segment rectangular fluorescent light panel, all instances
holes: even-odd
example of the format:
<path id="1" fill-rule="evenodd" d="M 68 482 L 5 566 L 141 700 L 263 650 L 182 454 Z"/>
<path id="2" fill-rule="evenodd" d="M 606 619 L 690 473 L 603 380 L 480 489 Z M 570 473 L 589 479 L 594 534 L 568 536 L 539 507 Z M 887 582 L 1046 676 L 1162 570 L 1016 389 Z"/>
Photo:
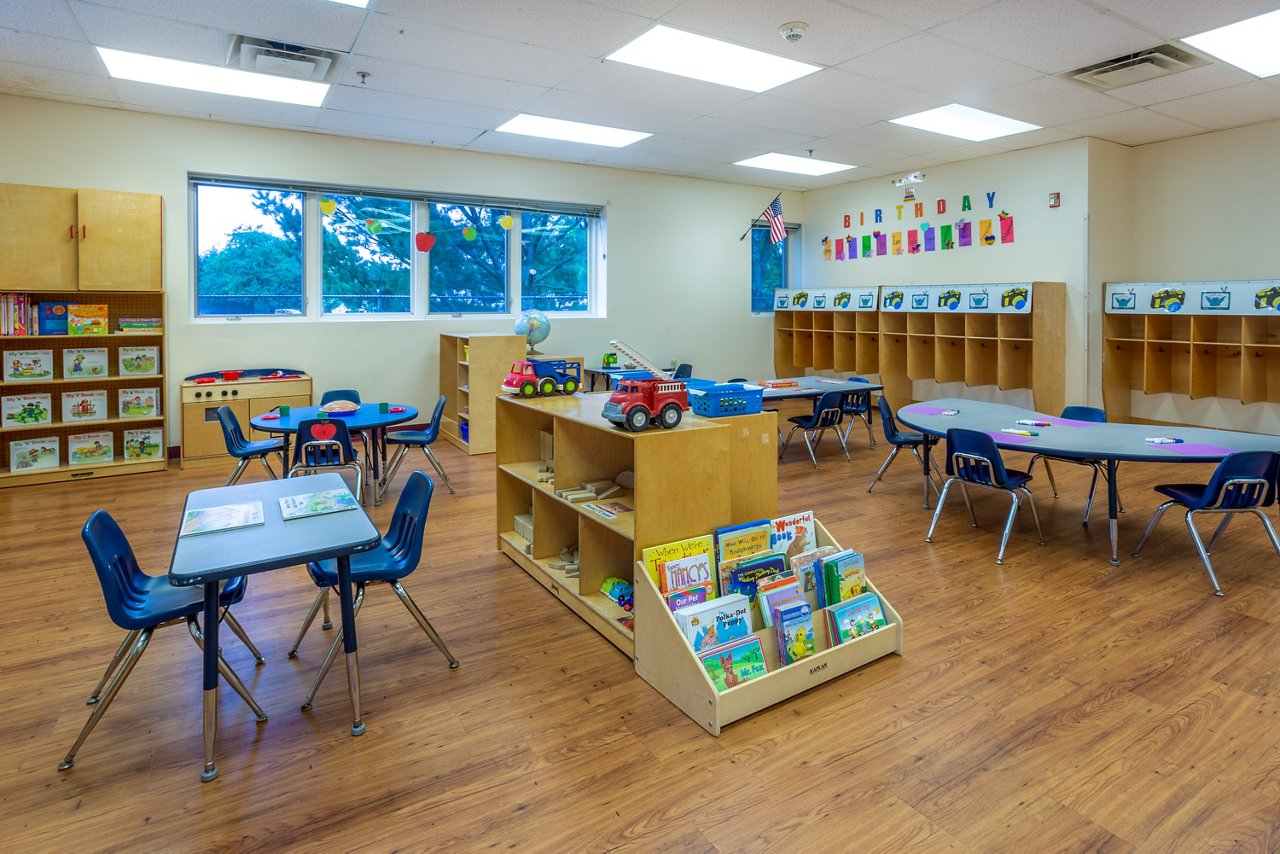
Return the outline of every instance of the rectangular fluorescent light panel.
<path id="1" fill-rule="evenodd" d="M 1259 16 L 1196 35 L 1186 37 L 1181 40 L 1198 49 L 1259 77 L 1268 77 L 1280 73 L 1280 51 L 1276 50 L 1277 41 L 1280 37 L 1280 11 L 1273 11 Z"/>
<path id="2" fill-rule="evenodd" d="M 775 153 L 769 153 L 737 162 L 733 165 L 744 166 L 812 176 L 820 176 L 855 168 L 856 166 L 816 159 Z"/>
<path id="3" fill-rule="evenodd" d="M 614 147 L 623 147 L 653 135 L 648 133 L 524 114 L 520 114 L 496 129 L 497 131 L 558 140 Z"/>
<path id="4" fill-rule="evenodd" d="M 981 141 L 1038 129 L 1042 126 L 1028 123 L 954 103 L 942 107 L 890 120 L 893 123 L 973 141 Z"/>
<path id="5" fill-rule="evenodd" d="M 98 47 L 98 51 L 113 78 L 204 92 L 316 107 L 321 105 L 329 89 L 327 84 L 285 78 L 228 68 L 200 64 Z"/>
<path id="6" fill-rule="evenodd" d="M 818 71 L 822 67 L 788 59 L 710 38 L 658 25 L 610 55 L 606 59 L 759 93 Z"/>

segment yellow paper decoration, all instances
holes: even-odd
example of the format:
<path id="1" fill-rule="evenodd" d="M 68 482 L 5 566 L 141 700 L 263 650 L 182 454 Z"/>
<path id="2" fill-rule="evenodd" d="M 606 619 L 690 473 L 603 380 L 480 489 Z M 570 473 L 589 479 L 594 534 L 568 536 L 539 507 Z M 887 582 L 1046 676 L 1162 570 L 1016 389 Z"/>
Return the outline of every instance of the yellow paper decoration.
<path id="1" fill-rule="evenodd" d="M 503 215 L 498 220 L 498 224 L 505 230 L 509 230 L 513 225 L 513 217 L 510 215 Z"/>
<path id="2" fill-rule="evenodd" d="M 335 212 L 337 205 L 336 200 L 329 198 L 324 198 L 320 203 L 321 213 L 327 216 L 331 215 Z"/>

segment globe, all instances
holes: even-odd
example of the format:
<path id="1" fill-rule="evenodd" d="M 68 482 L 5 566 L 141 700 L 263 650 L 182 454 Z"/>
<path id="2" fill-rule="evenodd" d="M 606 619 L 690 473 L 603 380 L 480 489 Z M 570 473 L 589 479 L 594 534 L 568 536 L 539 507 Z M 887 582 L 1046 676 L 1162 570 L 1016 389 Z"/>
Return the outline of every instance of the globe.
<path id="1" fill-rule="evenodd" d="M 514 327 L 514 333 L 525 337 L 528 345 L 527 355 L 541 355 L 536 349 L 536 345 L 546 340 L 551 330 L 551 324 L 547 317 L 540 311 L 531 309 L 523 312 L 517 320 Z"/>

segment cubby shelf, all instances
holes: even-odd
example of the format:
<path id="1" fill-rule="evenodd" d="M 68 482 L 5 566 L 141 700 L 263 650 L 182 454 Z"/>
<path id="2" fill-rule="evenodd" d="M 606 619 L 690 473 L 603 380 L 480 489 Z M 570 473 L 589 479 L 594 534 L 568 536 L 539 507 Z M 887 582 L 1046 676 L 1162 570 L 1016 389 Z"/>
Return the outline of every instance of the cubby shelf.
<path id="1" fill-rule="evenodd" d="M 494 426 L 494 398 L 501 393 L 500 386 L 515 361 L 523 358 L 526 350 L 525 336 L 507 334 L 470 333 L 441 333 L 439 339 L 439 390 L 447 399 L 441 421 L 440 436 L 470 455 L 492 453 L 495 449 Z M 473 384 L 477 393 L 470 394 Z M 466 424 L 466 437 L 461 427 Z"/>

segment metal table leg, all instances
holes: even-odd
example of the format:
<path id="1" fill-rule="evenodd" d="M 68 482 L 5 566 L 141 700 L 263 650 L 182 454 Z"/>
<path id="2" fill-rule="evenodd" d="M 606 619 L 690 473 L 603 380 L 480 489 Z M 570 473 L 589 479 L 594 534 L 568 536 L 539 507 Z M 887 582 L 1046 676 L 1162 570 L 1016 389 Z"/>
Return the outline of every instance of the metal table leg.
<path id="1" fill-rule="evenodd" d="M 343 633 L 343 638 L 349 690 L 352 706 L 353 717 L 351 731 L 353 736 L 360 736 L 365 730 L 365 725 L 362 720 L 360 704 L 360 688 L 356 628 L 349 556 L 342 556 L 337 559 L 338 587 L 340 599 Z"/>
<path id="2" fill-rule="evenodd" d="M 1119 567 L 1118 550 L 1118 496 L 1117 475 L 1118 465 L 1116 459 L 1107 459 L 1107 475 L 1109 530 L 1111 550 L 1111 565 Z"/>
<path id="3" fill-rule="evenodd" d="M 218 613 L 219 583 L 215 581 L 205 584 L 203 611 L 204 633 L 203 666 L 203 726 L 204 762 L 201 774 L 201 782 L 210 782 L 218 776 L 218 770 L 215 760 L 215 748 L 217 728 L 218 696 L 218 657 L 219 643 L 218 639 L 219 625 Z"/>
<path id="4" fill-rule="evenodd" d="M 931 454 L 931 449 L 934 443 L 934 438 L 926 434 L 923 439 L 922 448 L 924 452 L 922 455 L 923 483 L 923 509 L 930 509 L 929 496 L 929 492 L 931 484 L 930 464 Z"/>

